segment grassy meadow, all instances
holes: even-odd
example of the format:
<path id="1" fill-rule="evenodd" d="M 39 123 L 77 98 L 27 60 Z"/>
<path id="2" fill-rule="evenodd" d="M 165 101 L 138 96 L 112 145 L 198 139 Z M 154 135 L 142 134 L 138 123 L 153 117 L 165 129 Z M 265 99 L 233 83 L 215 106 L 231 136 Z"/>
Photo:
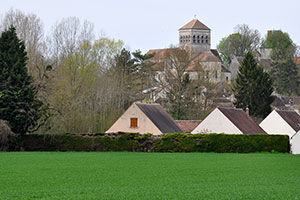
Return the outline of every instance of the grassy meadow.
<path id="1" fill-rule="evenodd" d="M 300 176 L 300 156 L 276 153 L 232 154 L 200 153 L 145 153 L 123 152 L 15 152 L 7 153 L 1 152 L 0 157 L 0 199 L 113 199 L 117 200 L 126 199 L 185 199 L 271 199 L 300 199 L 300 190 L 299 186 Z"/>

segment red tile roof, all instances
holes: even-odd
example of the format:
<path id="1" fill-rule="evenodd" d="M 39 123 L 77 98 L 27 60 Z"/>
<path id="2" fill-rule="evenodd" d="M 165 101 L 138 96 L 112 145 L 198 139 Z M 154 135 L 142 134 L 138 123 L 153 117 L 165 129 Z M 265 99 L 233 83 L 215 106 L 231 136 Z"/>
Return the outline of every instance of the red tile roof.
<path id="1" fill-rule="evenodd" d="M 147 54 L 154 54 L 154 57 L 150 59 L 166 59 L 168 56 L 171 49 L 172 51 L 172 48 L 166 48 L 164 49 L 152 49 L 147 52 Z"/>
<path id="2" fill-rule="evenodd" d="M 180 128 L 186 133 L 190 133 L 200 124 L 201 120 L 175 120 L 175 121 Z"/>
<path id="3" fill-rule="evenodd" d="M 243 134 L 266 134 L 266 132 L 257 124 L 254 121 L 250 116 L 246 114 L 246 112 L 241 109 L 229 108 L 217 108 L 239 129 Z"/>
<path id="4" fill-rule="evenodd" d="M 217 56 L 211 51 L 207 51 L 202 53 L 201 53 L 193 59 L 194 61 L 209 62 L 221 62 L 221 59 Z"/>
<path id="5" fill-rule="evenodd" d="M 220 58 L 215 54 L 211 51 L 206 51 L 201 53 L 192 60 L 190 64 L 187 68 L 186 71 L 199 71 L 198 67 L 199 68 L 200 66 L 196 63 L 203 62 L 222 62 Z"/>
<path id="6" fill-rule="evenodd" d="M 197 29 L 210 30 L 208 27 L 198 20 L 196 19 L 191 20 L 189 23 L 188 23 L 184 25 L 184 26 L 179 29 L 179 30 L 190 29 Z"/>
<path id="7" fill-rule="evenodd" d="M 300 64 L 300 57 L 294 57 L 294 60 L 297 66 L 298 65 Z"/>

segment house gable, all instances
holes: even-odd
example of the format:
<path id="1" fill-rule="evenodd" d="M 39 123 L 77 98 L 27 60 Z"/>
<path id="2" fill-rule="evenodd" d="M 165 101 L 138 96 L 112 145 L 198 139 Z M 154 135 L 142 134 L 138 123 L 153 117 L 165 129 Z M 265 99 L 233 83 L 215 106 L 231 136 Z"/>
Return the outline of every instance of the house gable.
<path id="1" fill-rule="evenodd" d="M 205 118 L 192 132 L 193 133 L 216 133 L 235 134 L 244 134 L 219 110 L 219 108 L 217 108 Z"/>
<path id="2" fill-rule="evenodd" d="M 140 134 L 151 133 L 154 135 L 158 135 L 162 134 L 162 132 L 136 104 L 132 104 L 121 116 L 106 132 L 109 133 L 114 133 L 122 131 L 123 132 L 139 132 Z M 137 127 L 130 127 L 131 118 L 137 118 Z"/>
<path id="3" fill-rule="evenodd" d="M 275 110 L 274 110 L 260 123 L 260 127 L 264 129 L 268 134 L 273 134 L 288 135 L 291 137 L 292 135 L 296 133 L 296 132 L 288 122 Z"/>

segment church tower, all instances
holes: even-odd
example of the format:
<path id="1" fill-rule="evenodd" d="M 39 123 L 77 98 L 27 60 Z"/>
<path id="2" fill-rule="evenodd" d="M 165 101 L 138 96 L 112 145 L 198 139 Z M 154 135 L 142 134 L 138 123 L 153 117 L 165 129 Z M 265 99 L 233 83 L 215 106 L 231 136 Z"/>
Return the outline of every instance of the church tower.
<path id="1" fill-rule="evenodd" d="M 182 47 L 191 51 L 192 51 L 193 55 L 197 55 L 202 52 L 209 51 L 210 51 L 211 39 L 210 29 L 205 25 L 198 20 L 194 19 L 179 29 L 179 41 L 180 47 Z"/>

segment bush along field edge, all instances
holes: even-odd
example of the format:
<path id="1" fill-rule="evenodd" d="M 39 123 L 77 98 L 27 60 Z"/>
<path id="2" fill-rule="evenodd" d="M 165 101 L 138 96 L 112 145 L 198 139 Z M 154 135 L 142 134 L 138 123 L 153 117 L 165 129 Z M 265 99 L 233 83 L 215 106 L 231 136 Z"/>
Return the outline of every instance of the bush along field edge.
<path id="1" fill-rule="evenodd" d="M 62 134 L 29 134 L 24 137 L 23 148 L 26 151 L 120 151 L 143 152 L 206 152 L 229 153 L 240 153 L 263 152 L 274 152 L 289 153 L 290 150 L 289 139 L 288 135 L 272 135 L 252 134 L 247 135 L 225 134 L 197 134 L 175 133 L 170 133 L 159 136 L 155 136 L 151 134 L 145 134 L 141 135 L 137 133 L 128 133 L 121 132 L 113 134 L 93 133 L 87 134 L 80 134 L 78 135 L 66 133 Z"/>

